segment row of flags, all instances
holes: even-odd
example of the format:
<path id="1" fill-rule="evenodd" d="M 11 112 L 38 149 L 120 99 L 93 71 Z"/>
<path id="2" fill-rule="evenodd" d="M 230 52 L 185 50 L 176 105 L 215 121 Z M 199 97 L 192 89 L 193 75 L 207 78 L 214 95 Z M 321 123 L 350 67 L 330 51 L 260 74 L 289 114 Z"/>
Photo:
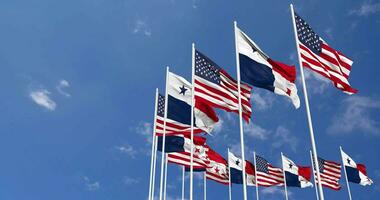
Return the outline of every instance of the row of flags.
<path id="1" fill-rule="evenodd" d="M 227 185 L 231 182 L 235 184 L 242 184 L 242 168 L 245 167 L 245 174 L 248 186 L 262 186 L 266 187 L 275 186 L 286 186 L 304 188 L 313 186 L 310 179 L 313 175 L 312 171 L 319 170 L 321 174 L 321 180 L 322 186 L 335 190 L 340 190 L 341 188 L 339 181 L 341 177 L 342 165 L 338 162 L 331 161 L 318 157 L 318 167 L 313 162 L 312 166 L 302 166 L 297 164 L 288 157 L 281 155 L 282 161 L 282 167 L 275 167 L 264 158 L 255 154 L 255 161 L 251 162 L 247 160 L 244 161 L 229 151 L 227 160 L 222 156 L 207 145 L 205 137 L 194 136 L 194 164 L 193 166 L 196 171 L 205 171 L 208 179 Z M 168 136 L 165 145 L 165 153 L 167 153 L 169 162 L 190 168 L 190 149 L 191 143 L 190 139 L 180 135 L 178 136 Z M 341 149 L 342 162 L 346 172 L 348 181 L 362 185 L 370 185 L 374 182 L 367 176 L 365 165 L 357 163 Z M 158 137 L 159 146 L 158 151 L 162 151 L 159 144 L 162 144 L 162 136 Z M 319 182 L 315 175 L 315 182 Z"/>
<path id="2" fill-rule="evenodd" d="M 227 185 L 230 183 L 237 184 L 242 184 L 242 173 L 243 165 L 245 168 L 245 174 L 248 186 L 261 186 L 265 187 L 276 186 L 285 186 L 304 188 L 313 186 L 311 177 L 314 176 L 315 182 L 319 182 L 314 172 L 317 167 L 321 174 L 321 180 L 322 186 L 335 190 L 340 190 L 341 188 L 339 181 L 341 177 L 342 165 L 338 162 L 326 160 L 318 157 L 318 165 L 312 164 L 313 167 L 309 166 L 302 166 L 297 164 L 285 155 L 281 155 L 282 161 L 282 167 L 275 167 L 263 157 L 255 154 L 253 163 L 248 160 L 244 161 L 239 157 L 228 151 L 228 159 L 226 159 L 207 145 L 205 137 L 194 136 L 194 162 L 193 167 L 195 171 L 205 171 L 208 179 L 213 180 L 222 184 Z M 170 136 L 166 137 L 165 152 L 168 156 L 168 162 L 184 166 L 188 169 L 190 168 L 190 152 L 191 143 L 190 139 L 182 135 Z M 341 149 L 342 162 L 346 172 L 348 181 L 362 185 L 370 185 L 374 182 L 367 176 L 365 165 L 357 163 Z M 158 136 L 158 152 L 163 150 L 159 147 L 162 143 L 162 136 Z"/>
<path id="3" fill-rule="evenodd" d="M 348 79 L 353 61 L 327 44 L 298 14 L 294 12 L 291 5 L 295 35 L 303 82 L 306 107 L 312 145 L 311 159 L 314 167 L 298 165 L 286 156 L 282 155 L 282 167 L 275 167 L 262 157 L 255 155 L 253 164 L 245 159 L 242 120 L 249 124 L 252 112 L 251 95 L 253 87 L 266 89 L 278 95 L 287 96 L 297 110 L 300 106 L 300 99 L 297 93 L 296 80 L 296 69 L 294 65 L 288 65 L 273 59 L 263 52 L 260 48 L 251 38 L 235 25 L 235 37 L 237 68 L 238 75 L 236 80 L 224 69 L 211 59 L 193 46 L 192 57 L 192 79 L 191 83 L 181 76 L 167 70 L 165 95 L 156 94 L 156 100 L 155 123 L 152 148 L 152 164 L 155 159 L 154 151 L 160 151 L 167 155 L 167 162 L 173 163 L 184 166 L 190 173 L 190 199 L 192 200 L 192 171 L 203 171 L 206 178 L 226 185 L 237 184 L 243 185 L 246 200 L 246 186 L 286 186 L 295 187 L 305 188 L 314 185 L 310 182 L 312 174 L 319 189 L 320 199 L 323 200 L 322 186 L 337 190 L 341 188 L 339 181 L 341 177 L 341 164 L 323 159 L 317 156 L 309 108 L 303 74 L 303 66 L 329 79 L 335 87 L 348 94 L 353 94 L 358 91 L 350 86 Z M 213 130 L 219 119 L 214 109 L 221 109 L 225 111 L 237 113 L 240 118 L 240 130 L 242 158 L 237 157 L 229 151 L 227 160 L 207 145 L 206 139 L 199 134 L 204 133 L 211 135 Z M 347 181 L 358 183 L 362 185 L 370 185 L 373 181 L 368 178 L 364 165 L 357 164 L 346 154 L 341 150 L 342 159 Z M 155 163 L 151 167 L 150 200 L 154 195 L 154 173 Z M 163 180 L 164 156 L 161 158 L 161 177 L 160 200 L 162 200 L 162 188 Z"/>

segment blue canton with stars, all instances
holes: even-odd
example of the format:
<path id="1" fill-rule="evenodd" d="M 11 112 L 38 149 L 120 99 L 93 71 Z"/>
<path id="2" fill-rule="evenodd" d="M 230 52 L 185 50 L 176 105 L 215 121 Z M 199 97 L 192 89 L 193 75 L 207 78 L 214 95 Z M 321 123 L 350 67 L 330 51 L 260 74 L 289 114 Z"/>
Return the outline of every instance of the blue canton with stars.
<path id="1" fill-rule="evenodd" d="M 314 53 L 319 55 L 321 53 L 322 49 L 322 40 L 320 40 L 320 38 L 306 22 L 305 20 L 304 20 L 295 13 L 295 19 L 297 31 L 297 35 L 300 42 L 303 44 Z"/>
<path id="2" fill-rule="evenodd" d="M 257 171 L 267 173 L 267 174 L 269 173 L 268 166 L 268 161 L 265 159 L 259 156 L 256 156 L 256 159 Z"/>
<path id="3" fill-rule="evenodd" d="M 161 117 L 164 117 L 165 109 L 165 97 L 163 95 L 159 94 L 158 96 L 157 109 L 157 115 Z"/>
<path id="4" fill-rule="evenodd" d="M 195 54 L 195 75 L 200 77 L 206 80 L 216 84 L 220 84 L 221 80 L 220 76 L 220 72 L 221 68 L 216 64 L 204 55 L 198 51 L 196 51 Z"/>

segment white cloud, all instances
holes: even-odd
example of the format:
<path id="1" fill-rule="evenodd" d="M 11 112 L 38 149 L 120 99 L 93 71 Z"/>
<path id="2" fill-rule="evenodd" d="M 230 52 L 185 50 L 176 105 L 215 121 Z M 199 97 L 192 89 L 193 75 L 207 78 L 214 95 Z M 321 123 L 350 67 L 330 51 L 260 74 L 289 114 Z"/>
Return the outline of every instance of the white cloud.
<path id="1" fill-rule="evenodd" d="M 289 60 L 295 62 L 297 58 L 297 53 L 298 52 L 294 51 L 293 52 L 289 54 Z"/>
<path id="2" fill-rule="evenodd" d="M 297 137 L 296 137 L 293 135 L 291 133 L 288 129 L 282 126 L 279 126 L 276 130 L 273 138 L 274 140 L 273 144 L 272 142 L 272 147 L 275 148 L 279 148 L 285 146 L 289 147 L 291 150 L 295 152 L 299 141 L 298 141 Z"/>
<path id="3" fill-rule="evenodd" d="M 265 93 L 263 92 L 254 91 L 251 95 L 251 99 L 252 107 L 257 110 L 266 110 L 272 107 L 273 104 L 275 100 L 274 95 L 270 93 L 265 91 Z"/>
<path id="4" fill-rule="evenodd" d="M 116 146 L 115 149 L 116 149 L 121 153 L 125 154 L 132 158 L 135 158 L 136 154 L 138 153 L 134 148 L 133 146 L 126 144 L 125 144 L 121 146 Z"/>
<path id="5" fill-rule="evenodd" d="M 198 7 L 198 0 L 192 0 L 192 5 L 193 9 L 197 9 Z"/>
<path id="6" fill-rule="evenodd" d="M 304 69 L 304 73 L 307 87 L 308 91 L 312 92 L 314 94 L 323 94 L 327 88 L 327 87 L 331 86 L 331 84 L 330 80 L 315 72 L 310 70 L 311 69 Z M 299 78 L 299 82 L 301 83 L 300 76 Z"/>
<path id="7" fill-rule="evenodd" d="M 50 97 L 50 93 L 48 90 L 44 89 L 39 89 L 31 91 L 29 95 L 32 100 L 38 105 L 43 107 L 51 111 L 53 111 L 55 110 L 57 105 Z"/>
<path id="8" fill-rule="evenodd" d="M 71 95 L 67 92 L 64 91 L 64 89 L 70 87 L 70 85 L 68 81 L 63 79 L 62 80 L 61 79 L 56 87 L 57 91 L 62 95 L 66 97 L 71 97 Z"/>
<path id="9" fill-rule="evenodd" d="M 153 132 L 152 127 L 152 123 L 146 122 L 140 122 L 136 128 L 135 127 L 135 131 L 145 137 L 146 137 L 146 141 L 150 144 L 152 143 Z"/>
<path id="10" fill-rule="evenodd" d="M 244 124 L 244 133 L 251 137 L 262 140 L 266 140 L 270 134 L 270 131 L 269 131 L 265 129 L 260 126 L 253 123 L 248 123 L 250 124 Z"/>
<path id="11" fill-rule="evenodd" d="M 283 187 L 266 187 L 264 188 L 260 190 L 259 190 L 261 194 L 265 195 L 269 195 L 282 194 L 280 195 L 285 196 L 285 192 Z M 288 196 L 292 196 L 292 194 L 288 189 Z"/>
<path id="12" fill-rule="evenodd" d="M 141 19 L 137 19 L 135 22 L 132 32 L 134 34 L 142 34 L 148 37 L 150 37 L 152 34 L 150 27 L 148 26 L 146 22 Z"/>
<path id="13" fill-rule="evenodd" d="M 363 1 L 359 9 L 354 9 L 350 11 L 349 12 L 350 15 L 364 16 L 368 16 L 372 14 L 376 14 L 376 13 L 380 12 L 380 2 L 374 3 L 371 1 Z"/>
<path id="14" fill-rule="evenodd" d="M 328 129 L 328 133 L 339 134 L 346 134 L 351 132 L 355 130 L 364 132 L 365 133 L 369 133 L 375 135 L 380 135 L 380 130 L 379 128 L 380 122 L 373 119 L 370 114 L 372 111 L 380 109 L 380 101 L 372 99 L 368 97 L 364 97 L 355 95 L 357 96 L 351 96 L 346 99 L 342 101 L 342 106 L 339 112 L 333 117 L 332 122 Z"/>
<path id="15" fill-rule="evenodd" d="M 220 116 L 219 119 L 218 123 L 217 123 L 214 125 L 212 134 L 215 136 L 219 134 L 223 129 L 223 125 L 224 121 Z"/>
<path id="16" fill-rule="evenodd" d="M 136 184 L 140 182 L 140 180 L 135 178 L 129 177 L 124 177 L 123 179 L 123 183 L 126 185 L 132 185 Z"/>
<path id="17" fill-rule="evenodd" d="M 331 27 L 326 29 L 325 28 L 324 32 L 330 40 L 333 40 L 334 39 L 332 33 L 332 28 Z"/>
<path id="18" fill-rule="evenodd" d="M 86 190 L 91 191 L 95 191 L 99 189 L 100 187 L 100 183 L 98 181 L 92 182 L 90 180 L 87 176 L 84 176 L 83 179 L 85 183 L 86 189 Z"/>

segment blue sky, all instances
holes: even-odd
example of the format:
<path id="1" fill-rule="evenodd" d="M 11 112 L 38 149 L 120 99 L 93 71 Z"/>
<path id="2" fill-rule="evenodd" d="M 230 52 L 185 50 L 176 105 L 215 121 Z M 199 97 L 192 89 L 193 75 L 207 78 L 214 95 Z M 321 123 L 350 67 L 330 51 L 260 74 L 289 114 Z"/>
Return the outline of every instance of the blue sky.
<path id="1" fill-rule="evenodd" d="M 236 77 L 233 32 L 233 21 L 237 20 L 240 28 L 244 31 L 272 58 L 290 64 L 297 64 L 296 52 L 289 10 L 289 1 L 257 1 L 153 0 L 147 1 L 107 0 L 70 0 L 62 1 L 40 0 L 33 1 L 11 0 L 1 0 L 0 5 L 0 62 L 1 66 L 0 85 L 2 97 L 0 104 L 0 198 L 24 200 L 65 199 L 113 199 L 145 199 L 148 194 L 150 138 L 153 116 L 155 87 L 164 88 L 165 66 L 170 65 L 172 71 L 190 79 L 191 43 L 195 42 L 198 49 L 210 57 L 232 75 Z M 364 187 L 351 184 L 353 198 L 374 199 L 380 195 L 380 163 L 379 159 L 380 115 L 379 70 L 378 66 L 380 23 L 380 2 L 367 0 L 333 1 L 306 0 L 293 2 L 298 13 L 331 45 L 353 59 L 354 63 L 350 79 L 351 85 L 359 90 L 358 95 L 348 96 L 333 87 L 330 83 L 307 71 L 306 74 L 317 145 L 319 155 L 326 159 L 340 161 L 339 144 L 358 162 L 366 163 L 369 175 L 375 182 L 374 186 Z M 296 111 L 287 99 L 259 89 L 253 90 L 253 119 L 251 124 L 245 126 L 246 151 L 251 160 L 253 150 L 279 167 L 281 151 L 301 165 L 309 165 L 309 153 L 310 145 L 301 83 L 297 82 L 302 107 Z M 208 137 L 208 144 L 226 157 L 228 147 L 239 154 L 238 115 L 219 112 L 221 122 L 213 137 Z M 172 200 L 180 197 L 180 171 L 177 165 L 169 165 L 168 195 Z M 228 188 L 208 180 L 208 199 L 228 199 Z M 313 199 L 314 189 L 300 189 L 290 188 L 291 199 Z M 282 188 L 260 189 L 260 195 L 266 199 L 281 199 Z M 325 188 L 325 197 L 329 199 L 347 199 L 346 188 L 342 179 L 343 189 L 339 193 Z M 202 182 L 197 175 L 195 192 L 198 200 L 202 195 Z M 235 199 L 241 199 L 241 186 L 233 185 L 233 195 Z M 254 188 L 249 188 L 249 198 L 254 198 Z"/>

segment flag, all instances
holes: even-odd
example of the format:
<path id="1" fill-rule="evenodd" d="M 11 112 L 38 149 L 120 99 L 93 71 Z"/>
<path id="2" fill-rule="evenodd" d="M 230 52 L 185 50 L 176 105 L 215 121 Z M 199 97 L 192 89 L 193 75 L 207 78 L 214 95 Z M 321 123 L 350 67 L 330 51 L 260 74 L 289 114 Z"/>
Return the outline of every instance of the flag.
<path id="1" fill-rule="evenodd" d="M 344 167 L 345 167 L 347 178 L 349 182 L 357 183 L 364 186 L 373 184 L 373 182 L 367 175 L 366 169 L 365 165 L 361 164 L 357 164 L 353 159 L 344 152 L 341 149 L 341 154 L 343 162 Z"/>
<path id="2" fill-rule="evenodd" d="M 191 124 L 191 120 L 192 88 L 191 84 L 183 78 L 173 73 L 169 72 L 168 79 L 168 109 L 167 118 L 184 124 Z M 213 127 L 219 120 L 214 110 L 210 107 L 206 105 L 201 102 L 196 103 L 194 106 L 194 118 L 195 126 L 200 129 L 208 133 L 211 133 Z"/>
<path id="3" fill-rule="evenodd" d="M 205 138 L 197 136 L 194 136 L 193 157 L 193 167 L 198 170 L 207 168 L 209 162 L 207 156 L 208 147 L 207 146 L 205 142 L 206 140 Z M 186 167 L 190 167 L 191 163 L 191 139 L 186 137 L 187 136 L 181 138 L 185 138 L 185 143 L 183 147 L 182 151 L 179 151 L 168 153 L 168 162 L 177 164 L 182 165 Z M 166 137 L 170 139 L 171 136 Z"/>
<path id="4" fill-rule="evenodd" d="M 192 144 L 200 146 L 205 145 L 205 143 L 206 139 L 202 137 L 196 136 L 194 136 L 193 144 L 190 138 L 182 136 L 166 136 L 165 141 L 165 153 L 176 152 L 190 151 L 191 149 Z M 162 152 L 162 150 L 163 136 L 158 136 L 157 139 L 158 148 L 157 150 L 161 152 Z"/>
<path id="5" fill-rule="evenodd" d="M 299 109 L 300 101 L 297 92 L 297 88 L 295 84 L 296 76 L 296 70 L 294 66 L 289 66 L 283 63 L 273 60 L 264 53 L 244 32 L 237 28 L 237 49 L 239 54 L 240 68 L 241 80 L 244 82 L 254 86 L 266 89 L 280 95 L 283 95 L 289 97 L 295 107 Z"/>
<path id="6" fill-rule="evenodd" d="M 229 152 L 228 159 L 228 164 L 230 168 L 230 171 L 231 183 L 239 184 L 243 184 L 242 168 L 243 164 L 241 159 L 235 156 L 233 153 Z M 247 186 L 255 186 L 255 180 L 254 171 L 254 167 L 252 163 L 246 160 L 245 163 L 246 182 Z"/>
<path id="7" fill-rule="evenodd" d="M 335 87 L 339 89 L 348 94 L 352 94 L 357 93 L 357 90 L 351 87 L 348 81 L 348 79 L 353 61 L 338 51 L 329 46 L 319 35 L 315 33 L 313 29 L 308 24 L 308 23 L 295 13 L 294 13 L 297 32 L 297 43 L 299 48 L 300 58 L 303 67 L 307 67 L 319 74 L 331 80 Z"/>
<path id="8" fill-rule="evenodd" d="M 173 135 L 184 134 L 189 135 L 190 133 L 191 128 L 190 123 L 188 124 L 181 123 L 177 121 L 167 118 L 166 123 L 166 135 Z M 163 135 L 164 123 L 165 103 L 165 99 L 164 95 L 159 94 L 158 97 L 156 119 L 156 135 L 161 136 Z M 202 130 L 196 127 L 194 127 L 194 132 L 195 134 L 203 132 Z M 172 115 L 176 115 L 176 110 L 171 109 Z M 180 109 L 177 111 L 180 112 Z"/>
<path id="9" fill-rule="evenodd" d="M 328 161 L 318 157 L 318 166 L 320 174 L 321 182 L 322 186 L 324 186 L 334 190 L 340 190 L 341 188 L 340 183 L 339 185 L 339 180 L 341 177 L 341 164 L 332 161 Z M 318 183 L 317 173 L 316 175 L 315 173 L 316 183 Z"/>
<path id="10" fill-rule="evenodd" d="M 284 156 L 282 156 L 282 161 L 283 169 L 285 173 L 286 185 L 292 187 L 298 187 L 303 188 L 307 187 L 311 187 L 314 185 L 310 182 L 311 174 L 311 167 L 304 167 L 296 165 L 293 161 L 288 158 Z"/>
<path id="11" fill-rule="evenodd" d="M 213 180 L 222 184 L 228 185 L 229 184 L 229 180 L 228 165 L 226 160 L 219 154 L 210 148 L 209 148 L 207 153 L 209 161 L 208 168 L 206 168 L 206 175 L 207 179 Z"/>
<path id="12" fill-rule="evenodd" d="M 200 52 L 196 50 L 195 53 L 195 79 L 194 83 L 195 97 L 196 101 L 200 101 L 212 106 L 225 110 L 229 112 L 239 112 L 238 89 L 237 81 L 232 78 L 225 70 L 220 67 L 210 59 Z M 248 123 L 250 118 L 252 112 L 251 107 L 250 101 L 251 87 L 245 84 L 241 84 L 241 97 L 243 117 Z"/>
<path id="13" fill-rule="evenodd" d="M 261 157 L 256 155 L 256 168 L 257 182 L 259 186 L 263 186 L 267 187 L 272 186 L 279 186 L 283 185 L 284 181 L 283 172 L 281 168 L 274 167 L 265 159 Z"/>

